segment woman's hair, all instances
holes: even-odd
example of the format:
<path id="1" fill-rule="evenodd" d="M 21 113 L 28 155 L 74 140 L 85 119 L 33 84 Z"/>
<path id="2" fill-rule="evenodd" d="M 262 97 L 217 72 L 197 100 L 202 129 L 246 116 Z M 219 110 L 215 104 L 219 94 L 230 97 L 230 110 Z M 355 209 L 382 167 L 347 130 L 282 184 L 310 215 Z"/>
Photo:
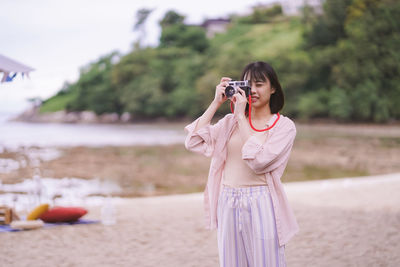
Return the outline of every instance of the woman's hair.
<path id="1" fill-rule="evenodd" d="M 246 76 L 250 75 L 248 79 L 252 82 L 253 81 L 261 81 L 266 82 L 268 78 L 269 82 L 270 80 L 271 88 L 275 88 L 275 92 L 270 96 L 270 103 L 269 103 L 271 111 L 274 114 L 279 112 L 283 108 L 284 102 L 284 95 L 279 81 L 276 73 L 272 67 L 268 63 L 259 61 L 248 64 L 243 71 L 241 77 L 243 81 Z"/>

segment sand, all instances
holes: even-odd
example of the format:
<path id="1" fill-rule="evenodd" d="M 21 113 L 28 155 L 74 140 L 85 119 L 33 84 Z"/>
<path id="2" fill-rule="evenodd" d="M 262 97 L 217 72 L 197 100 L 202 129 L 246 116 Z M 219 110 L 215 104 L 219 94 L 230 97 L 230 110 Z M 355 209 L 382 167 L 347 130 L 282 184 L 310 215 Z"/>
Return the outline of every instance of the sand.
<path id="1" fill-rule="evenodd" d="M 122 203 L 117 205 L 117 223 L 109 227 L 101 224 L 65 226 L 13 233 L 0 233 L 0 266 L 172 266 L 218 266 L 218 257 L 216 231 L 209 231 L 203 228 L 203 214 L 202 193 L 125 199 Z M 286 183 L 285 189 L 300 226 L 300 231 L 286 246 L 287 266 L 400 266 L 400 173 L 388 175 Z M 100 207 L 91 207 L 87 218 L 100 218 Z"/>

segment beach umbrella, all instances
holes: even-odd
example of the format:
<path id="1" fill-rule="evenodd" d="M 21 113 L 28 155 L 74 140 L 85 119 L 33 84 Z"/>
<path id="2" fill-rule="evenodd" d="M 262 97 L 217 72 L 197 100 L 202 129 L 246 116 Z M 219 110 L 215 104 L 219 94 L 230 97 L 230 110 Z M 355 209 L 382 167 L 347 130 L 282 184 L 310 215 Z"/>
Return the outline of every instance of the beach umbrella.
<path id="1" fill-rule="evenodd" d="M 6 82 L 10 82 L 16 77 L 17 73 L 21 73 L 23 77 L 25 74 L 28 78 L 29 76 L 29 72 L 34 70 L 34 69 L 30 67 L 11 59 L 5 56 L 0 54 L 0 73 L 3 72 L 3 76 L 1 80 L 1 83 Z"/>

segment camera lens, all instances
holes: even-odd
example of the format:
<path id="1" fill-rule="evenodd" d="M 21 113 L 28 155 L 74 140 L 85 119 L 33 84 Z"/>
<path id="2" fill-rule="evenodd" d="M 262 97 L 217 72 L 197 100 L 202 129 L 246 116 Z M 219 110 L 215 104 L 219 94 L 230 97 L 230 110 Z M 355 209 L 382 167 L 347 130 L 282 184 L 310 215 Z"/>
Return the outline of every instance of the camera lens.
<path id="1" fill-rule="evenodd" d="M 225 94 L 227 98 L 228 98 L 232 97 L 235 93 L 235 91 L 234 87 L 230 86 L 227 86 L 225 89 Z"/>

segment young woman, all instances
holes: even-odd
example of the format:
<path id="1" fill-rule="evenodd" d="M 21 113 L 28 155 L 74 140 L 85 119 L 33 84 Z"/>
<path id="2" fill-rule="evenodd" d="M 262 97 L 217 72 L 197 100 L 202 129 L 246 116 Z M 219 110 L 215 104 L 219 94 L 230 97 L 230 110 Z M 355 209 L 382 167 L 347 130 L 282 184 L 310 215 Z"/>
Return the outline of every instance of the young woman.
<path id="1" fill-rule="evenodd" d="M 287 164 L 296 134 L 296 127 L 292 120 L 279 113 L 284 104 L 284 95 L 276 74 L 271 66 L 264 62 L 254 62 L 245 67 L 240 79 L 252 82 L 249 102 L 245 93 L 241 88 L 231 99 L 234 105 L 234 113 L 228 114 L 212 126 L 210 122 L 218 108 L 227 100 L 225 89 L 231 79 L 224 77 L 216 87 L 215 98 L 203 115 L 184 128 L 188 133 L 185 143 L 185 148 L 212 158 L 207 183 L 204 194 L 204 200 L 207 228 L 217 230 L 220 266 L 229 267 L 240 267 L 285 266 L 285 245 L 298 232 L 299 228 L 293 212 L 289 205 L 283 186 L 280 180 Z"/>

